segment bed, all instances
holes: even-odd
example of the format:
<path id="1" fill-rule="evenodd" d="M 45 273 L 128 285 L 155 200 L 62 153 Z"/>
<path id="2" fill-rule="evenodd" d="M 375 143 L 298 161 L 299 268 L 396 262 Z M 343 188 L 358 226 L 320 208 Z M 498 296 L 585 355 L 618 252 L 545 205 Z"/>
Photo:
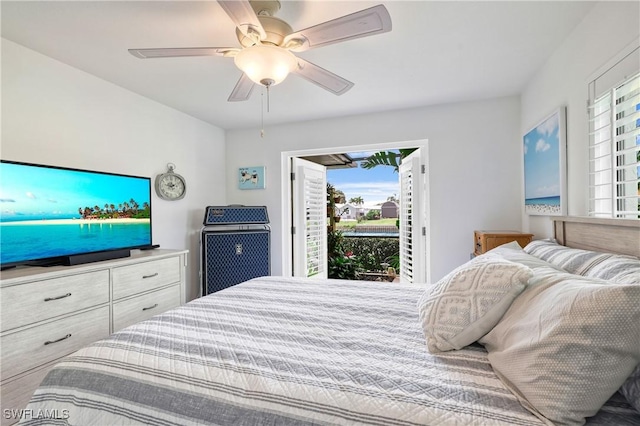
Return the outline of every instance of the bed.
<path id="1" fill-rule="evenodd" d="M 504 372 L 496 373 L 486 345 L 475 342 L 455 350 L 433 352 L 427 349 L 419 305 L 427 286 L 379 282 L 262 277 L 231 287 L 120 331 L 65 358 L 47 375 L 27 406 L 30 417 L 22 419 L 21 424 L 69 424 L 88 425 L 133 424 L 177 425 L 201 424 L 240 425 L 370 424 L 375 425 L 540 425 L 553 423 L 532 409 L 518 392 L 512 390 Z M 640 425 L 640 414 L 620 392 L 615 392 L 588 422 L 588 424 Z M 630 221 L 598 224 L 614 232 L 640 240 L 640 224 Z M 556 227 L 564 230 L 563 238 L 572 232 L 569 219 Z"/>

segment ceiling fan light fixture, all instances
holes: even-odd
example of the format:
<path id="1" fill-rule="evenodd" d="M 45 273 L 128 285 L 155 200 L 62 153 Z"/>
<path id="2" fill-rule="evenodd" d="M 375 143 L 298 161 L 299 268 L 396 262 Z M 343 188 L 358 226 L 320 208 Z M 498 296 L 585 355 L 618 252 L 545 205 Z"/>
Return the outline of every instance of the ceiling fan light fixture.
<path id="1" fill-rule="evenodd" d="M 275 46 L 259 44 L 242 49 L 234 58 L 235 65 L 246 74 L 253 82 L 266 86 L 272 86 L 280 83 L 294 70 L 297 65 L 296 57 L 292 53 L 285 49 Z"/>

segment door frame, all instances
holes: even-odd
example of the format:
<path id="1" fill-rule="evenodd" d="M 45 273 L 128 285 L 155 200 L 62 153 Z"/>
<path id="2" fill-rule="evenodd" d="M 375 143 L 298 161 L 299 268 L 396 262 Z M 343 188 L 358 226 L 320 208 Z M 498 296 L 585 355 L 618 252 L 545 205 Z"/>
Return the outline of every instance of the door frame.
<path id="1" fill-rule="evenodd" d="M 379 151 L 391 149 L 410 148 L 417 147 L 423 149 L 423 157 L 426 163 L 426 180 L 424 192 L 425 200 L 425 226 L 427 231 L 426 246 L 426 279 L 430 283 L 431 261 L 430 239 L 431 241 L 429 179 L 430 169 L 429 165 L 430 159 L 427 139 L 401 141 L 382 143 L 351 145 L 298 150 L 286 151 L 281 151 L 281 204 L 282 212 L 281 216 L 282 236 L 282 255 L 281 259 L 282 275 L 288 277 L 292 277 L 293 264 L 292 260 L 293 248 L 291 230 L 293 225 L 292 212 L 292 196 L 291 183 L 292 163 L 291 158 L 295 157 L 330 154 L 349 152 L 372 151 Z"/>

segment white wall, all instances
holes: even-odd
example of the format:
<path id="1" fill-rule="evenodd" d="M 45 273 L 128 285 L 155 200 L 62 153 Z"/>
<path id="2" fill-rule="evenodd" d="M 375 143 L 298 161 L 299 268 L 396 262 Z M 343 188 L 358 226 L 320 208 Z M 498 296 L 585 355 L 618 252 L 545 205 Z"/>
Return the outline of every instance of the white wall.
<path id="1" fill-rule="evenodd" d="M 476 102 L 429 107 L 276 126 L 265 126 L 265 137 L 261 138 L 259 129 L 227 131 L 227 202 L 249 205 L 267 205 L 272 228 L 272 273 L 281 274 L 282 233 L 281 166 L 281 152 L 330 147 L 352 146 L 429 139 L 429 156 L 431 219 L 431 280 L 435 281 L 457 266 L 468 260 L 473 248 L 473 229 L 521 229 L 521 190 L 520 113 L 518 96 Z M 266 165 L 266 190 L 241 191 L 237 187 L 237 171 L 239 167 Z"/>
<path id="2" fill-rule="evenodd" d="M 542 69 L 537 72 L 521 95 L 521 135 L 561 105 L 567 106 L 567 145 L 568 215 L 583 216 L 588 213 L 588 119 L 587 113 L 588 85 L 605 65 L 618 56 L 620 52 L 629 50 L 630 46 L 638 46 L 640 34 L 638 19 L 640 15 L 640 2 L 599 2 L 554 53 Z M 523 222 L 524 228 L 536 234 L 536 238 L 552 236 L 552 226 L 548 216 L 526 216 L 523 208 Z M 640 56 L 637 61 L 640 67 Z"/>
<path id="3" fill-rule="evenodd" d="M 1 155 L 3 159 L 152 177 L 166 170 L 166 164 L 172 161 L 176 166 L 176 172 L 185 177 L 188 184 L 187 196 L 182 200 L 174 202 L 162 201 L 154 194 L 152 200 L 153 228 L 153 242 L 164 248 L 189 249 L 188 286 L 187 297 L 192 298 L 198 296 L 198 241 L 205 205 L 225 204 L 225 154 L 224 133 L 221 129 L 186 115 L 9 41 L 2 39 L 2 130 Z"/>
<path id="4" fill-rule="evenodd" d="M 560 105 L 567 105 L 568 139 L 568 206 L 570 215 L 586 215 L 588 165 L 586 100 L 588 83 L 594 73 L 632 43 L 638 43 L 640 6 L 638 2 L 604 2 L 597 4 L 525 88 L 521 98 L 514 97 L 276 126 L 267 126 L 264 140 L 257 129 L 228 131 L 226 138 L 223 131 L 3 39 L 2 44 L 2 158 L 151 176 L 163 171 L 167 162 L 173 162 L 190 183 L 186 199 L 173 203 L 154 198 L 154 241 L 166 247 L 191 249 L 191 296 L 197 294 L 197 240 L 204 206 L 231 203 L 268 205 L 273 231 L 272 273 L 281 273 L 281 211 L 280 152 L 287 151 L 428 139 L 430 144 L 432 281 L 469 258 L 473 229 L 530 229 L 538 238 L 551 235 L 549 218 L 524 216 L 521 134 Z M 267 190 L 238 191 L 236 173 L 239 166 L 267 165 Z"/>

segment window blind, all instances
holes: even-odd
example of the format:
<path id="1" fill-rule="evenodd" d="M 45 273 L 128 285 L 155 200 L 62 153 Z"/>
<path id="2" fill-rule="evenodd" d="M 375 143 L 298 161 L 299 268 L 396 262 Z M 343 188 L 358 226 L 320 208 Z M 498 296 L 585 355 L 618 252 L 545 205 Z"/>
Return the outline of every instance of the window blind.
<path id="1" fill-rule="evenodd" d="M 632 77 L 596 98 L 590 106 L 590 134 L 589 212 L 590 216 L 603 217 L 640 218 L 640 73 L 636 73 Z"/>
<path id="2" fill-rule="evenodd" d="M 413 257 L 414 253 L 413 240 L 413 213 L 414 191 L 414 180 L 413 169 L 400 170 L 400 230 L 400 269 L 401 277 L 403 282 L 414 282 L 414 261 Z"/>
<path id="3" fill-rule="evenodd" d="M 292 257 L 293 275 L 299 277 L 327 278 L 327 208 L 326 171 L 324 166 L 299 158 L 293 157 L 292 162 L 292 207 L 292 240 L 293 244 Z"/>
<path id="4" fill-rule="evenodd" d="M 325 181 L 322 176 L 318 177 L 308 176 L 304 181 L 305 198 L 306 232 L 306 254 L 307 276 L 313 276 L 324 273 L 326 266 L 325 258 L 326 248 L 323 243 L 323 234 L 326 230 L 326 186 Z"/>

